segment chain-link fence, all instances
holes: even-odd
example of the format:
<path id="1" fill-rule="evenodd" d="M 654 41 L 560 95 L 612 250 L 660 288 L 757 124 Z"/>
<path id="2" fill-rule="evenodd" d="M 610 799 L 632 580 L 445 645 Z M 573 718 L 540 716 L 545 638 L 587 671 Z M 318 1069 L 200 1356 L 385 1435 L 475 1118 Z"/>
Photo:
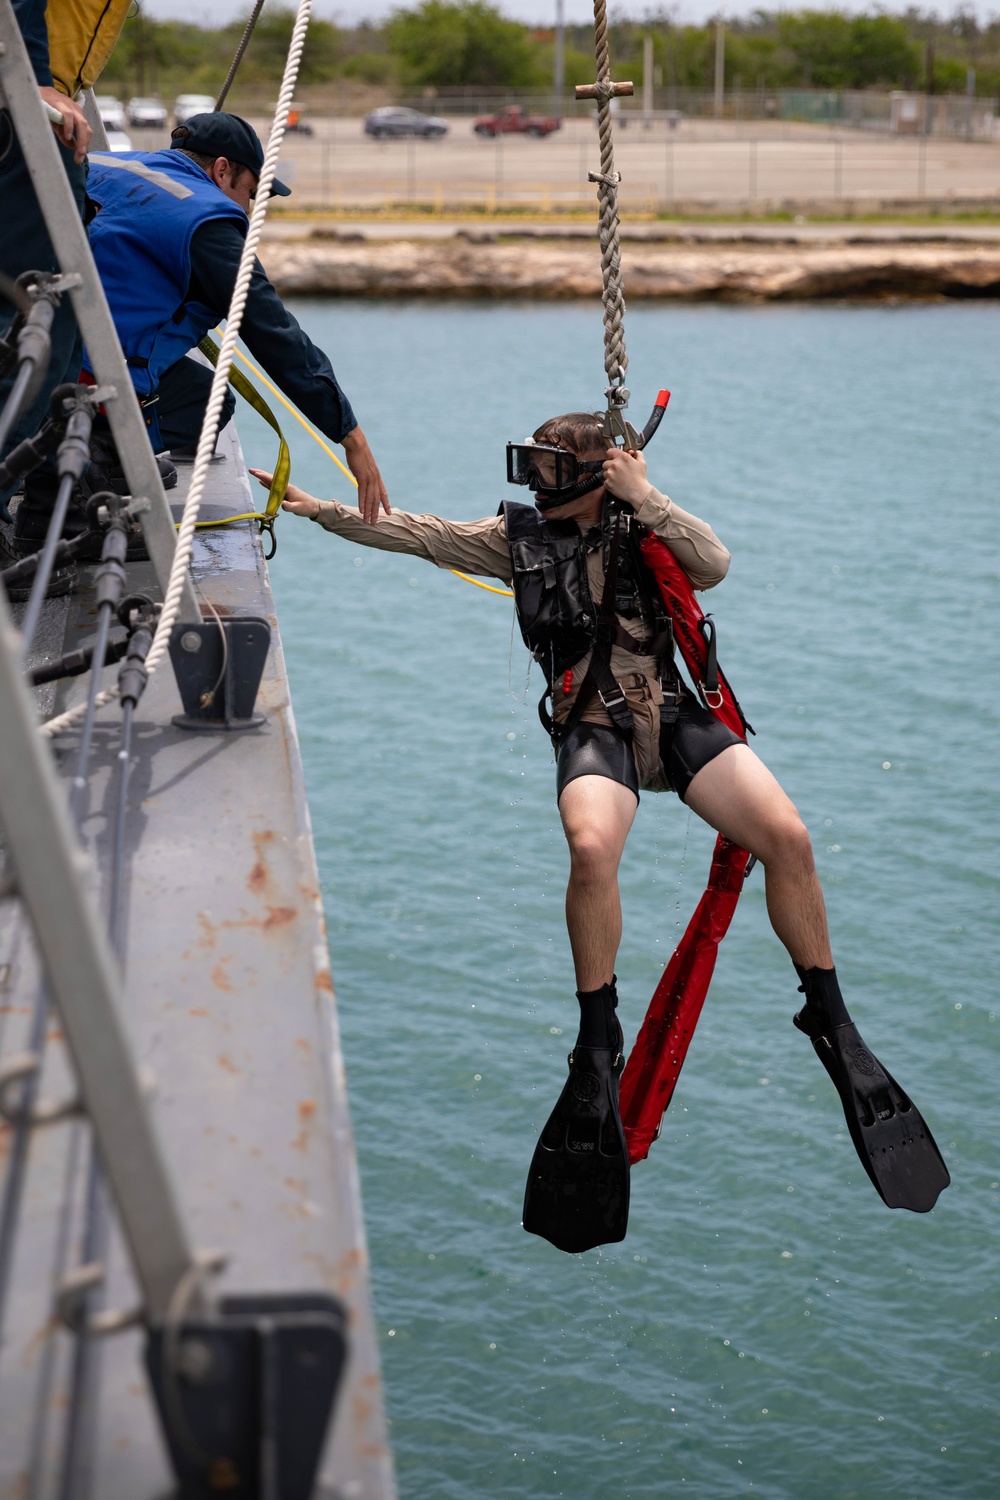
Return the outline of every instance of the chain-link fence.
<path id="1" fill-rule="evenodd" d="M 644 125 L 637 120 L 616 132 L 616 163 L 622 174 L 621 197 L 628 214 L 797 209 L 820 202 L 828 211 L 851 213 L 879 210 L 883 205 L 925 203 L 936 211 L 946 203 L 995 211 L 1000 203 L 1000 145 L 915 135 L 907 137 L 780 122 L 684 121 L 673 130 L 663 118 Z M 288 139 L 280 171 L 295 189 L 288 208 L 339 211 L 429 210 L 445 213 L 529 210 L 538 213 L 596 212 L 595 188 L 586 175 L 599 166 L 598 134 L 589 120 L 566 121 L 557 133 L 543 140 L 520 137 L 477 138 L 470 120 L 454 119 L 445 138 L 372 141 L 358 120 L 317 120 L 313 137 Z"/>

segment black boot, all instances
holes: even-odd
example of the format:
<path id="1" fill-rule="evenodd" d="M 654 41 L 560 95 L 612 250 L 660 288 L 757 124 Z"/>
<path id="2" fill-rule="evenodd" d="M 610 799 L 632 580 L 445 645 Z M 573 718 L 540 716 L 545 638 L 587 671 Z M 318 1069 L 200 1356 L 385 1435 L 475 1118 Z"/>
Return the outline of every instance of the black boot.
<path id="1" fill-rule="evenodd" d="M 81 484 L 86 495 L 107 490 L 126 496 L 130 491 L 114 438 L 109 429 L 97 428 L 91 437 L 91 464 Z M 156 460 L 164 490 L 169 491 L 177 486 L 177 468 L 166 455 L 158 455 Z"/>
<path id="2" fill-rule="evenodd" d="M 806 1003 L 794 1018 L 795 1026 L 809 1036 L 842 1101 L 846 1122 L 860 1160 L 886 1205 L 924 1213 L 933 1207 L 941 1191 L 950 1183 L 950 1177 L 928 1127 L 907 1095 L 865 1045 L 843 1002 L 835 969 L 814 968 L 806 970 L 796 965 Z"/>
<path id="3" fill-rule="evenodd" d="M 128 493 L 127 483 L 110 430 L 98 430 L 91 434 L 90 465 L 82 480 L 74 486 L 62 534 L 63 539 L 72 540 L 91 528 L 86 504 L 93 495 L 108 491 L 123 495 Z M 14 516 L 14 546 L 19 556 L 28 556 L 43 546 L 59 488 L 59 480 L 50 463 L 26 476 L 24 496 Z M 140 524 L 135 520 L 130 524 L 127 557 L 129 561 L 147 560 L 148 554 Z M 99 562 L 103 538 L 100 532 L 95 531 L 93 542 L 76 554 L 81 562 Z M 177 469 L 166 459 L 158 456 L 157 463 L 165 489 L 172 489 L 177 484 Z"/>
<path id="4" fill-rule="evenodd" d="M 72 594 L 78 586 L 79 576 L 77 568 L 71 562 L 54 567 L 50 576 L 45 597 L 53 598 Z M 5 569 L 20 562 L 23 554 L 18 551 L 14 543 L 13 526 L 0 524 L 0 574 Z M 31 592 L 32 576 L 22 580 L 4 585 L 9 604 L 27 602 Z M 31 548 L 32 553 L 39 548 Z"/>

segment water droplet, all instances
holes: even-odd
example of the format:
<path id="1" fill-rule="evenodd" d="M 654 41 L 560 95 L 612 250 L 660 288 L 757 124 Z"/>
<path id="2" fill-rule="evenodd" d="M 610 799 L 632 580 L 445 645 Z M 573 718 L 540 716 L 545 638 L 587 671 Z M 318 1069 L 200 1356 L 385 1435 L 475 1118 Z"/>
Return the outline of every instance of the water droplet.
<path id="1" fill-rule="evenodd" d="M 478 1073 L 474 1075 L 474 1081 L 481 1081 L 481 1079 L 482 1075 L 478 1074 Z"/>
<path id="2" fill-rule="evenodd" d="M 359 558 L 352 559 L 354 567 L 361 567 L 363 564 L 363 559 Z"/>
<path id="3" fill-rule="evenodd" d="M 793 1253 L 788 1251 L 782 1251 L 781 1254 L 781 1258 L 793 1258 Z"/>
<path id="4" fill-rule="evenodd" d="M 515 740 L 516 736 L 515 732 L 511 731 L 506 734 L 507 741 L 511 742 Z"/>
<path id="5" fill-rule="evenodd" d="M 960 1003 L 955 1003 L 954 1008 L 956 1011 L 960 1011 L 962 1008 L 962 1003 L 958 1002 Z"/>
<path id="6" fill-rule="evenodd" d="M 882 768 L 885 770 L 891 769 L 891 761 L 883 761 Z"/>
<path id="7" fill-rule="evenodd" d="M 396 1332 L 394 1328 L 387 1331 L 389 1337 L 394 1337 Z"/>

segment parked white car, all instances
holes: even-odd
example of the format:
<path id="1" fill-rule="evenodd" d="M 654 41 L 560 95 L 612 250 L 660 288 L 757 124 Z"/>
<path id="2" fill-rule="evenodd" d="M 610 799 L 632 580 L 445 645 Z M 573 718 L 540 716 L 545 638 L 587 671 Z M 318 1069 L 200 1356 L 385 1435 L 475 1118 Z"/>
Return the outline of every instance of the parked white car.
<path id="1" fill-rule="evenodd" d="M 143 128 L 162 128 L 166 126 L 168 115 L 167 109 L 158 98 L 135 97 L 128 102 L 127 109 L 128 122 L 132 127 Z"/>
<path id="2" fill-rule="evenodd" d="M 127 124 L 125 110 L 120 100 L 113 96 L 97 95 L 94 100 L 105 131 L 125 131 Z"/>
<path id="3" fill-rule="evenodd" d="M 177 97 L 174 107 L 174 114 L 175 126 L 183 124 L 190 118 L 198 114 L 214 112 L 215 106 L 215 100 L 213 96 L 198 94 L 185 94 Z"/>
<path id="4" fill-rule="evenodd" d="M 112 129 L 106 131 L 109 152 L 114 153 L 130 152 L 134 150 L 133 142 L 126 132 Z"/>

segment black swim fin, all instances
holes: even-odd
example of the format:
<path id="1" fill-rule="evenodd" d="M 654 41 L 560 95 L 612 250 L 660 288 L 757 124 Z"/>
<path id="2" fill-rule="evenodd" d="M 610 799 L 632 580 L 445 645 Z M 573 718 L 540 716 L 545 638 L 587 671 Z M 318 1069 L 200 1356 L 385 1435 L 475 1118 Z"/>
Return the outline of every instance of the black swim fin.
<path id="1" fill-rule="evenodd" d="M 834 970 L 813 969 L 806 971 L 796 966 L 807 1002 L 793 1020 L 797 1028 L 809 1036 L 840 1097 L 850 1133 L 860 1160 L 879 1194 L 889 1208 L 904 1208 L 919 1213 L 929 1212 L 952 1179 L 929 1129 L 911 1100 L 864 1043 L 843 1002 Z"/>
<path id="2" fill-rule="evenodd" d="M 617 1001 L 613 983 L 604 987 L 603 1003 L 608 1016 L 605 1036 L 611 1046 L 587 1046 L 578 1041 L 569 1057 L 569 1077 L 536 1146 L 527 1180 L 522 1220 L 524 1229 L 542 1237 L 569 1254 L 625 1239 L 629 1205 L 629 1159 L 618 1106 L 618 1083 L 624 1063 L 621 1029 L 613 1012 Z M 593 1030 L 580 1032 L 590 1040 Z"/>

